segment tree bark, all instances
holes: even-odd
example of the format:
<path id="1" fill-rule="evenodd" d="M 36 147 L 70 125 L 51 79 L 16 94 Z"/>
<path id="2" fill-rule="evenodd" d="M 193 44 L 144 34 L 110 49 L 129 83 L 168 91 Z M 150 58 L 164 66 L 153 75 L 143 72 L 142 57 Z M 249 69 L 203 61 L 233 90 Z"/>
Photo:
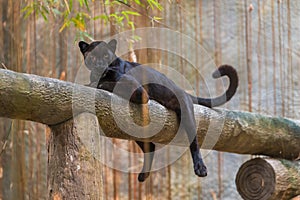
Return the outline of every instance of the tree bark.
<path id="1" fill-rule="evenodd" d="M 95 126 L 96 117 L 94 115 L 87 113 L 83 113 L 70 120 L 58 125 L 51 126 L 52 134 L 48 146 L 48 195 L 49 199 L 94 199 L 96 200 L 103 199 L 103 187 L 101 163 L 99 161 L 100 158 L 95 158 L 94 155 L 100 156 L 100 153 L 90 152 L 91 148 L 86 149 L 87 142 L 92 145 L 94 144 L 88 141 L 93 139 L 89 136 L 97 131 L 98 126 Z M 97 151 L 100 145 L 94 145 L 93 149 Z"/>
<path id="2" fill-rule="evenodd" d="M 125 109 L 127 103 L 119 97 L 111 93 L 104 91 L 54 79 L 31 75 L 18 73 L 6 70 L 0 70 L 0 116 L 9 118 L 29 120 L 51 125 L 55 125 L 66 121 L 83 112 L 89 112 L 96 115 L 100 126 L 102 130 L 100 133 L 104 136 L 130 140 L 150 141 L 167 144 L 171 141 L 177 145 L 187 145 L 185 141 L 180 137 L 176 139 L 179 124 L 174 112 L 167 109 L 154 101 L 150 101 L 147 105 L 130 104 L 129 111 Z M 194 105 L 195 115 L 198 126 L 197 132 L 201 148 L 243 154 L 260 154 L 278 158 L 295 159 L 299 157 L 300 147 L 300 125 L 299 121 L 276 117 L 266 116 L 258 114 L 236 111 L 231 111 L 223 109 L 211 109 L 198 105 Z M 150 116 L 150 122 L 154 124 L 161 124 L 163 121 L 163 127 L 154 135 L 142 138 L 140 135 L 127 134 L 120 126 L 131 127 L 144 124 L 145 116 L 142 116 L 142 110 L 146 108 L 149 109 Z M 116 116 L 119 120 L 118 124 L 116 121 Z M 148 132 L 144 130 L 140 132 Z"/>
<path id="3" fill-rule="evenodd" d="M 267 200 L 290 199 L 300 194 L 300 164 L 298 160 L 293 162 L 285 160 L 278 160 L 266 158 L 256 158 L 251 160 L 250 160 L 243 164 L 237 173 L 236 182 L 237 189 L 241 196 L 246 200 Z"/>

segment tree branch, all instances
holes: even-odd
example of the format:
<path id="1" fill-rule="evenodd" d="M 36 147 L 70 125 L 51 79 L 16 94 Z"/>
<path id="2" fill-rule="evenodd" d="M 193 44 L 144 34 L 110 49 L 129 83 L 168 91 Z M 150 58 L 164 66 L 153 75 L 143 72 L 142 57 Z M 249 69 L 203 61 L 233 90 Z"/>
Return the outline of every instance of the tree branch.
<path id="1" fill-rule="evenodd" d="M 13 72 L 8 70 L 0 69 L 0 116 L 9 118 L 18 119 L 29 120 L 49 125 L 56 125 L 74 117 L 78 114 L 84 112 L 96 113 L 101 128 L 107 137 L 111 137 L 125 139 L 131 139 L 161 143 L 169 143 L 176 134 L 179 125 L 175 113 L 167 109 L 154 101 L 150 101 L 148 104 L 143 106 L 134 104 L 130 104 L 130 117 L 128 117 L 128 112 L 125 108 L 121 98 L 108 92 L 72 83 L 44 77 Z M 295 159 L 299 157 L 300 149 L 300 122 L 292 120 L 239 111 L 231 111 L 223 109 L 209 109 L 195 104 L 195 116 L 198 123 L 198 133 L 199 142 L 203 143 L 202 148 L 231 152 L 242 154 L 260 154 L 275 157 L 289 159 Z M 154 124 L 164 123 L 163 127 L 159 133 L 147 138 L 141 138 L 127 134 L 121 130 L 114 119 L 114 116 L 120 116 L 120 124 L 124 124 L 128 127 L 132 127 L 136 124 L 144 124 L 142 114 L 145 107 L 148 108 L 151 118 L 150 122 Z M 178 145 L 184 145 L 181 139 L 172 142 Z M 111 108 L 112 102 L 120 102 L 113 104 L 114 113 Z M 133 122 L 129 121 L 132 116 Z"/>

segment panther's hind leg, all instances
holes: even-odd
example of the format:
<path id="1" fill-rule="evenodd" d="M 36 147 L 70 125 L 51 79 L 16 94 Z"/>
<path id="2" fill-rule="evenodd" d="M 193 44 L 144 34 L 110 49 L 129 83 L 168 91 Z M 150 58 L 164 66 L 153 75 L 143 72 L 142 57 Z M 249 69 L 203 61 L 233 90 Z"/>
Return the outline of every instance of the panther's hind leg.
<path id="1" fill-rule="evenodd" d="M 204 177 L 207 176 L 207 169 L 203 161 L 201 154 L 199 150 L 198 141 L 196 136 L 190 145 L 190 151 L 192 156 L 194 167 L 194 171 L 196 175 L 200 177 Z"/>
<path id="2" fill-rule="evenodd" d="M 141 182 L 145 181 L 145 180 L 150 174 L 150 172 L 153 160 L 155 149 L 155 144 L 151 142 L 145 142 L 135 141 L 142 150 L 144 153 L 144 162 L 142 170 L 139 175 L 138 178 L 139 181 Z"/>
<path id="3" fill-rule="evenodd" d="M 190 147 L 189 145 L 191 155 L 192 157 L 194 167 L 194 171 L 196 175 L 200 177 L 204 177 L 207 176 L 207 169 L 202 158 L 201 152 L 200 152 L 198 143 L 197 134 L 196 130 L 195 125 L 196 124 L 191 121 L 186 119 L 182 119 L 182 123 L 184 123 L 184 126 L 190 143 Z"/>
<path id="4" fill-rule="evenodd" d="M 202 158 L 201 153 L 199 149 L 199 146 L 197 136 L 196 121 L 195 121 L 193 105 L 190 99 L 186 99 L 185 103 L 182 103 L 182 106 L 180 112 L 176 112 L 181 115 L 179 116 L 178 116 L 180 120 L 183 125 L 188 137 L 190 144 L 189 149 L 190 147 L 190 151 L 192 158 L 194 167 L 194 171 L 196 175 L 200 177 L 204 177 L 207 176 L 207 169 Z"/>

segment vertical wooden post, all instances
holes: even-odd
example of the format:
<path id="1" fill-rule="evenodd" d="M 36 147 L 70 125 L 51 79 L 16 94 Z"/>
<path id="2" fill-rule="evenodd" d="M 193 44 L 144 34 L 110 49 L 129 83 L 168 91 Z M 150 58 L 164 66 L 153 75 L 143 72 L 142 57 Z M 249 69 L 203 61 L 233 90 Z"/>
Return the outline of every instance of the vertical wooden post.
<path id="1" fill-rule="evenodd" d="M 100 154 L 99 138 L 94 135 L 99 133 L 97 123 L 98 125 L 97 118 L 91 114 L 85 113 L 79 115 L 76 117 L 58 125 L 50 127 L 52 131 L 52 134 L 48 142 L 48 199 L 82 199 L 80 200 L 88 199 L 103 199 L 103 191 L 102 168 L 100 161 L 94 157 L 96 152 L 98 157 Z M 96 149 L 95 152 L 91 152 L 90 149 Z"/>

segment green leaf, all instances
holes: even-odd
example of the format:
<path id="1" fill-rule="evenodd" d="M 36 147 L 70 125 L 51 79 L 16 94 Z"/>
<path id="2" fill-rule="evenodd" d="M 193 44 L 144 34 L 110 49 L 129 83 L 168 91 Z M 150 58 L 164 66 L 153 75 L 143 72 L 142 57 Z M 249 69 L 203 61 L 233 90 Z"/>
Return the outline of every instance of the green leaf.
<path id="1" fill-rule="evenodd" d="M 117 21 L 115 22 L 119 22 L 117 23 L 121 22 L 124 18 L 124 16 L 120 16 L 116 14 L 118 13 L 114 13 L 109 15 L 111 17 L 109 18 L 113 18 Z"/>
<path id="2" fill-rule="evenodd" d="M 75 27 L 82 31 L 86 30 L 85 29 L 85 24 L 84 20 L 76 19 L 77 18 L 73 18 L 70 20 L 74 23 Z"/>
<path id="3" fill-rule="evenodd" d="M 109 20 L 109 16 L 105 15 L 107 14 L 103 14 L 99 16 L 100 18 L 106 22 L 110 21 Z"/>
<path id="4" fill-rule="evenodd" d="M 135 27 L 134 22 L 130 21 L 129 20 L 128 25 L 132 28 L 130 29 L 135 30 Z"/>
<path id="5" fill-rule="evenodd" d="M 83 32 L 83 36 L 87 38 L 92 41 L 93 40 L 95 39 L 88 33 L 87 32 Z"/>
<path id="6" fill-rule="evenodd" d="M 102 16 L 100 15 L 98 16 L 96 16 L 91 19 L 95 21 L 97 21 L 95 20 L 102 19 Z"/>
<path id="7" fill-rule="evenodd" d="M 123 1 L 125 4 L 126 4 L 124 1 L 115 0 L 110 2 L 110 6 L 119 5 L 121 5 Z"/>
<path id="8" fill-rule="evenodd" d="M 128 15 L 141 16 L 141 14 L 137 12 L 133 11 L 122 11 L 122 14 L 126 13 Z"/>
<path id="9" fill-rule="evenodd" d="M 42 5 L 42 10 L 47 14 L 49 14 L 49 10 L 47 9 L 48 8 Z"/>
<path id="10" fill-rule="evenodd" d="M 52 10 L 55 16 L 56 15 L 60 15 L 61 13 L 58 9 L 54 8 Z"/>
<path id="11" fill-rule="evenodd" d="M 162 5 L 156 0 L 147 0 L 148 3 L 152 10 L 155 8 L 156 8 L 160 11 L 164 10 L 163 9 Z"/>
<path id="12" fill-rule="evenodd" d="M 48 15 L 48 11 L 45 9 L 44 8 L 42 5 L 42 9 L 38 12 L 41 14 L 45 21 L 48 21 L 48 19 L 46 15 L 47 13 Z"/>
<path id="13" fill-rule="evenodd" d="M 104 4 L 108 6 L 111 4 L 110 0 L 105 0 Z"/>
<path id="14" fill-rule="evenodd" d="M 24 18 L 27 19 L 34 11 L 34 7 L 32 5 L 28 5 L 30 6 L 26 6 L 24 9 L 23 8 L 21 12 L 25 12 L 25 14 Z"/>
<path id="15" fill-rule="evenodd" d="M 65 28 L 70 26 L 70 22 L 72 22 L 68 19 L 66 20 L 65 21 L 63 25 L 60 29 L 59 32 L 62 32 Z"/>
<path id="16" fill-rule="evenodd" d="M 152 18 L 157 21 L 162 20 L 164 18 L 155 16 Z"/>
<path id="17" fill-rule="evenodd" d="M 134 35 L 130 37 L 135 41 L 141 41 L 142 39 L 140 36 Z"/>
<path id="18" fill-rule="evenodd" d="M 85 6 L 88 10 L 89 12 L 90 8 L 89 10 L 89 5 L 88 0 L 78 0 L 78 1 L 80 5 L 80 7 L 81 7 Z"/>
<path id="19" fill-rule="evenodd" d="M 122 11 L 122 13 L 126 19 L 128 21 L 129 21 L 129 17 L 126 12 Z"/>
<path id="20" fill-rule="evenodd" d="M 73 0 L 69 0 L 69 8 L 71 12 L 73 8 Z"/>
<path id="21" fill-rule="evenodd" d="M 76 37 L 74 41 L 74 43 L 76 43 L 81 40 L 86 40 L 86 38 L 89 40 L 93 41 L 94 40 L 92 36 L 87 32 L 86 31 L 82 31 L 78 30 L 76 33 Z"/>
<path id="22" fill-rule="evenodd" d="M 23 12 L 27 12 L 31 7 L 32 9 L 32 4 L 26 6 L 22 9 L 21 10 L 22 14 Z"/>
<path id="23" fill-rule="evenodd" d="M 81 8 L 83 5 L 83 0 L 78 0 L 78 1 L 80 5 Z"/>
<path id="24" fill-rule="evenodd" d="M 66 8 L 66 12 L 65 10 L 66 15 L 69 15 L 71 12 L 69 5 L 70 4 L 66 1 L 68 0 L 64 0 L 64 1 Z"/>
<path id="25" fill-rule="evenodd" d="M 134 0 L 134 1 L 137 5 L 142 6 L 143 5 L 140 0 Z"/>

